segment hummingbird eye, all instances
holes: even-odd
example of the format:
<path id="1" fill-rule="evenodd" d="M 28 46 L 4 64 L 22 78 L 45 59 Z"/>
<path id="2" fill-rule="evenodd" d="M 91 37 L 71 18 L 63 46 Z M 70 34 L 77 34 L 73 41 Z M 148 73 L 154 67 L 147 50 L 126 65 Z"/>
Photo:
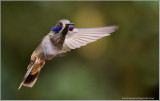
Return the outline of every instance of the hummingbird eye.
<path id="1" fill-rule="evenodd" d="M 60 26 L 64 25 L 62 24 L 64 23 L 59 23 Z"/>

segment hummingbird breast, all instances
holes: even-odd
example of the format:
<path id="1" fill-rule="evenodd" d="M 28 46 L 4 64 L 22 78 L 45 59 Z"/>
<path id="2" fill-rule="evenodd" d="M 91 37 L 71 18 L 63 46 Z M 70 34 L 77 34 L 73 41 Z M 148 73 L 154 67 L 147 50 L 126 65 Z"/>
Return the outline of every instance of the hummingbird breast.
<path id="1" fill-rule="evenodd" d="M 63 44 L 63 42 L 59 43 L 61 42 L 58 40 L 54 40 L 53 42 L 50 34 L 49 34 L 45 36 L 42 41 L 40 45 L 39 44 L 39 48 L 38 46 L 36 50 L 38 50 L 40 54 L 40 57 L 45 60 L 50 60 L 58 54 L 59 54 L 60 51 Z"/>

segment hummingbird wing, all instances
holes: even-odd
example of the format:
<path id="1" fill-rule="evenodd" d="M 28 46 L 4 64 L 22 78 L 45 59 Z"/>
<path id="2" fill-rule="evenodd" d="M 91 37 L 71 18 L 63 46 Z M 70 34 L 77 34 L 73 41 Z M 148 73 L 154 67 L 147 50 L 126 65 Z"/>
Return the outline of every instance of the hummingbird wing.
<path id="1" fill-rule="evenodd" d="M 72 49 L 80 48 L 82 46 L 88 45 L 87 44 L 95 41 L 103 37 L 108 36 L 118 28 L 117 26 L 109 26 L 111 27 L 107 27 L 91 28 L 76 28 L 72 31 L 69 31 L 67 35 L 66 36 L 63 46 L 62 51 L 59 53 L 70 51 Z"/>

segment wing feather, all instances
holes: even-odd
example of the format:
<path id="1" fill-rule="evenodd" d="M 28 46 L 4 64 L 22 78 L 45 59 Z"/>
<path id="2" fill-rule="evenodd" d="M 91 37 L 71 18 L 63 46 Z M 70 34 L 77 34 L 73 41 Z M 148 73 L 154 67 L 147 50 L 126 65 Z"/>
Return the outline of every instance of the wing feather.
<path id="1" fill-rule="evenodd" d="M 66 36 L 63 46 L 62 51 L 60 53 L 64 52 L 69 51 L 72 49 L 80 48 L 82 46 L 88 45 L 87 44 L 95 41 L 103 37 L 108 36 L 118 28 L 117 26 L 109 26 L 111 27 L 107 27 L 91 28 L 83 28 L 77 29 L 76 27 L 73 31 L 69 31 L 67 35 Z"/>

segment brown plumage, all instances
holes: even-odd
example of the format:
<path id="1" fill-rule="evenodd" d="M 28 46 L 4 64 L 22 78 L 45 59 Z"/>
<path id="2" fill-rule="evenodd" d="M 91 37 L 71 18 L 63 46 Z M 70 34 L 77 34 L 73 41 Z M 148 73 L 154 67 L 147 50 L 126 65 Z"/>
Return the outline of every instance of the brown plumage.
<path id="1" fill-rule="evenodd" d="M 31 57 L 31 59 L 27 69 L 28 69 L 28 70 L 25 76 L 24 77 L 24 78 L 18 89 L 19 89 L 23 86 L 22 85 L 29 87 L 32 87 L 35 83 L 38 77 L 43 66 L 45 65 L 46 61 L 50 60 L 58 54 L 59 54 L 61 49 L 62 49 L 65 37 L 65 34 L 58 34 L 52 31 L 49 34 L 44 37 L 41 43 L 36 49 L 33 53 Z M 68 29 L 68 27 L 67 25 L 64 29 L 64 30 Z M 66 33 L 69 31 L 64 32 Z"/>
<path id="2" fill-rule="evenodd" d="M 55 27 L 52 28 L 52 31 L 49 32 L 42 40 L 42 41 L 38 47 L 36 48 L 31 57 L 31 59 L 27 69 L 28 69 L 26 74 L 25 75 L 23 80 L 18 89 L 19 89 L 23 86 L 22 85 L 29 87 L 32 87 L 35 83 L 38 77 L 43 66 L 45 65 L 46 61 L 50 60 L 55 57 L 55 56 L 64 52 L 70 51 L 72 49 L 81 48 L 79 47 L 84 46 L 99 39 L 103 37 L 108 36 L 117 29 L 117 26 L 104 27 L 94 28 L 76 28 L 70 27 L 70 25 L 74 24 L 69 22 L 71 21 L 64 19 L 59 21 L 58 22 Z"/>
<path id="3" fill-rule="evenodd" d="M 40 56 L 39 55 L 35 55 L 35 51 L 31 57 L 31 60 L 29 64 L 27 70 L 28 68 L 28 70 L 24 78 L 22 83 L 20 85 L 18 89 L 19 89 L 23 86 L 22 85 L 29 87 L 32 87 L 35 83 L 43 66 L 44 66 L 46 60 L 41 59 L 39 58 Z"/>

